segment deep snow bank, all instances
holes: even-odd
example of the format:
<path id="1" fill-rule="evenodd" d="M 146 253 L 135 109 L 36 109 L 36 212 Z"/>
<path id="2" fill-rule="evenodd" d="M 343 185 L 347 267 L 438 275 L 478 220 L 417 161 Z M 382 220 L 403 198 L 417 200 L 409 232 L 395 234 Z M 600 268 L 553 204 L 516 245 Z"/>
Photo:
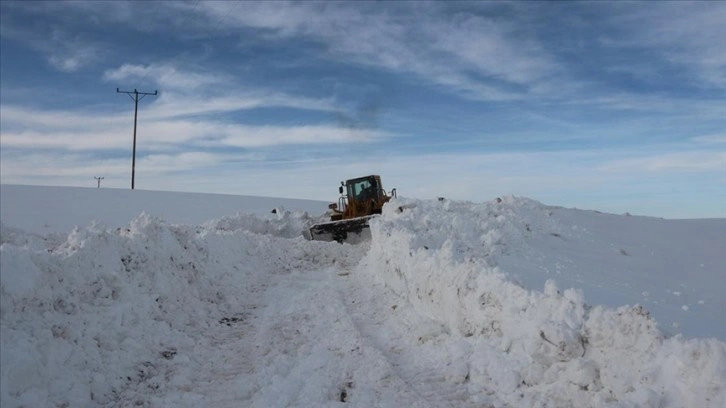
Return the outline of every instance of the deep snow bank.
<path id="1" fill-rule="evenodd" d="M 0 401 L 2 406 L 177 406 L 167 399 L 182 392 L 194 393 L 195 370 L 206 362 L 189 358 L 223 360 L 230 356 L 211 354 L 225 345 L 216 343 L 227 326 L 242 326 L 257 306 L 258 292 L 264 291 L 270 276 L 357 262 L 359 256 L 349 247 L 336 247 L 308 241 L 290 232 L 310 221 L 305 214 L 280 211 L 263 219 L 244 215 L 229 217 L 201 226 L 170 225 L 147 214 L 140 215 L 124 228 L 109 230 L 97 225 L 74 229 L 65 239 L 48 239 L 4 226 L 0 232 L 0 278 L 1 374 Z M 195 405 L 186 399 L 185 406 Z"/>
<path id="2" fill-rule="evenodd" d="M 482 387 L 490 393 L 499 393 L 503 402 L 517 406 L 551 405 L 560 406 L 689 406 L 720 407 L 726 405 L 726 343 L 713 339 L 664 338 L 646 309 L 636 305 L 610 309 L 587 306 L 580 291 L 572 289 L 560 291 L 553 281 L 547 281 L 542 292 L 526 290 L 497 266 L 497 259 L 526 249 L 526 242 L 532 234 L 559 236 L 561 227 L 551 218 L 551 209 L 531 200 L 510 197 L 482 204 L 441 201 L 399 200 L 395 205 L 386 207 L 383 216 L 373 221 L 371 227 L 373 239 L 370 250 L 357 270 L 394 291 L 421 313 L 444 324 L 451 336 L 467 339 L 481 350 L 497 350 L 501 364 L 492 364 L 490 353 L 473 353 L 469 356 L 471 388 Z"/>

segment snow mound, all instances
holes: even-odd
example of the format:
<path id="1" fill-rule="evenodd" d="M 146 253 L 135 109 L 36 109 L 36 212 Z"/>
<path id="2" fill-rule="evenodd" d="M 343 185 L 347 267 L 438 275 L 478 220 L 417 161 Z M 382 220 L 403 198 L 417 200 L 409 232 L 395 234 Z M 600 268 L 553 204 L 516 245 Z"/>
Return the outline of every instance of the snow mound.
<path id="1" fill-rule="evenodd" d="M 526 290 L 497 266 L 497 259 L 502 255 L 524 250 L 528 236 L 538 233 L 559 235 L 561 228 L 551 217 L 551 208 L 525 198 L 507 197 L 482 204 L 441 201 L 399 200 L 395 205 L 386 207 L 383 216 L 371 222 L 372 244 L 357 271 L 391 290 L 420 314 L 443 325 L 443 332 L 454 338 L 465 339 L 477 347 L 469 356 L 469 388 L 483 387 L 473 393 L 499 393 L 502 403 L 518 406 L 533 406 L 545 401 L 556 406 L 724 406 L 726 399 L 722 384 L 726 384 L 726 344 L 714 339 L 684 339 L 679 336 L 665 339 L 646 309 L 640 306 L 625 306 L 615 310 L 587 306 L 581 292 L 575 289 L 559 290 L 554 281 L 548 280 L 542 291 Z M 492 364 L 492 354 L 496 354 L 497 364 Z"/>
<path id="2" fill-rule="evenodd" d="M 337 248 L 306 241 L 297 233 L 297 238 L 286 238 L 307 216 L 280 211 L 268 220 L 238 216 L 201 226 L 170 225 L 145 213 L 132 220 L 126 228 L 109 230 L 97 225 L 74 229 L 59 245 L 16 230 L 3 227 L 0 251 L 0 317 L 2 329 L 1 396 L 2 406 L 127 406 L 142 404 L 174 406 L 164 399 L 170 386 L 192 389 L 193 369 L 203 362 L 191 360 L 197 348 L 213 348 L 225 327 L 242 326 L 256 308 L 257 293 L 265 290 L 267 273 L 283 275 L 338 264 L 355 263 L 359 257 L 349 247 Z"/>
<path id="3" fill-rule="evenodd" d="M 293 212 L 287 211 L 283 207 L 279 207 L 272 210 L 270 216 L 263 218 L 253 214 L 245 213 L 239 213 L 234 216 L 227 216 L 217 220 L 205 223 L 204 226 L 224 231 L 246 231 L 257 234 L 272 235 L 277 237 L 292 238 L 296 238 L 301 236 L 303 231 L 307 230 L 312 225 L 329 219 L 323 216 L 314 217 L 303 211 L 297 211 Z"/>

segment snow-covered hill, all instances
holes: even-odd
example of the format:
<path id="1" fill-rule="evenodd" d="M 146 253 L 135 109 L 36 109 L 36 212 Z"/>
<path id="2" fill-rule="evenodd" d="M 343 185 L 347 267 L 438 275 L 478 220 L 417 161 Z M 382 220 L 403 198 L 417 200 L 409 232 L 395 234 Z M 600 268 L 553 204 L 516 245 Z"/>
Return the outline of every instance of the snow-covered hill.
<path id="1" fill-rule="evenodd" d="M 134 191 L 1 186 L 0 249 L 1 406 L 205 406 L 214 407 L 345 406 L 461 406 L 726 407 L 726 302 L 726 220 L 661 220 L 550 207 L 528 199 L 511 197 L 480 204 L 448 201 L 397 199 L 372 224 L 372 242 L 354 246 L 305 241 L 299 233 L 322 215 L 325 203 L 255 198 Z"/>
<path id="2" fill-rule="evenodd" d="M 0 197 L 0 218 L 4 223 L 18 227 L 30 232 L 45 234 L 58 232 L 66 234 L 76 226 L 84 226 L 93 221 L 99 222 L 110 228 L 116 228 L 128 225 L 129 221 L 143 212 L 160 217 L 170 223 L 198 224 L 238 213 L 264 215 L 276 208 L 310 212 L 312 214 L 322 213 L 327 207 L 328 201 L 322 201 L 214 194 L 186 193 L 103 188 L 99 189 L 72 187 L 45 187 L 14 185 L 2 185 Z"/>

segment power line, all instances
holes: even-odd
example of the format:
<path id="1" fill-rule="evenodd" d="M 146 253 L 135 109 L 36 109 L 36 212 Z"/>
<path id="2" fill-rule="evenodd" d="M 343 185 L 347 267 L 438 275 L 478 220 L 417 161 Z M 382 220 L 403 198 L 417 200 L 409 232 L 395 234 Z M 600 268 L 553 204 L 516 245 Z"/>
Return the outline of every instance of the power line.
<path id="1" fill-rule="evenodd" d="M 104 177 L 94 177 L 95 180 L 96 178 L 98 185 L 97 183 L 97 188 L 100 188 L 100 184 L 102 179 L 103 181 Z"/>
<path id="2" fill-rule="evenodd" d="M 158 90 L 156 90 L 152 93 L 144 92 L 140 92 L 135 89 L 132 91 L 121 91 L 117 87 L 117 93 L 125 93 L 130 96 L 135 103 L 134 118 L 133 143 L 132 167 L 131 188 L 133 191 L 135 184 L 135 167 L 136 145 L 137 114 L 138 112 L 138 102 L 146 96 L 149 95 L 155 96 L 158 94 Z"/>

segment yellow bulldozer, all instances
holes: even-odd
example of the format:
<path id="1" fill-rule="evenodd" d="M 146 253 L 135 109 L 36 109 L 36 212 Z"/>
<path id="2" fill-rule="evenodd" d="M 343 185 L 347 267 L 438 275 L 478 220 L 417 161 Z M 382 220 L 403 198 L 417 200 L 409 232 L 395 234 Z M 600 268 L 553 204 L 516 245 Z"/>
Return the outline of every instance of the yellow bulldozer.
<path id="1" fill-rule="evenodd" d="M 369 219 L 377 214 L 381 214 L 383 205 L 397 195 L 395 187 L 389 194 L 384 189 L 379 175 L 370 175 L 341 182 L 339 189 L 340 196 L 337 203 L 331 203 L 328 207 L 331 211 L 330 222 L 313 225 L 310 229 L 310 236 L 312 240 L 347 242 L 354 243 L 369 237 Z"/>

